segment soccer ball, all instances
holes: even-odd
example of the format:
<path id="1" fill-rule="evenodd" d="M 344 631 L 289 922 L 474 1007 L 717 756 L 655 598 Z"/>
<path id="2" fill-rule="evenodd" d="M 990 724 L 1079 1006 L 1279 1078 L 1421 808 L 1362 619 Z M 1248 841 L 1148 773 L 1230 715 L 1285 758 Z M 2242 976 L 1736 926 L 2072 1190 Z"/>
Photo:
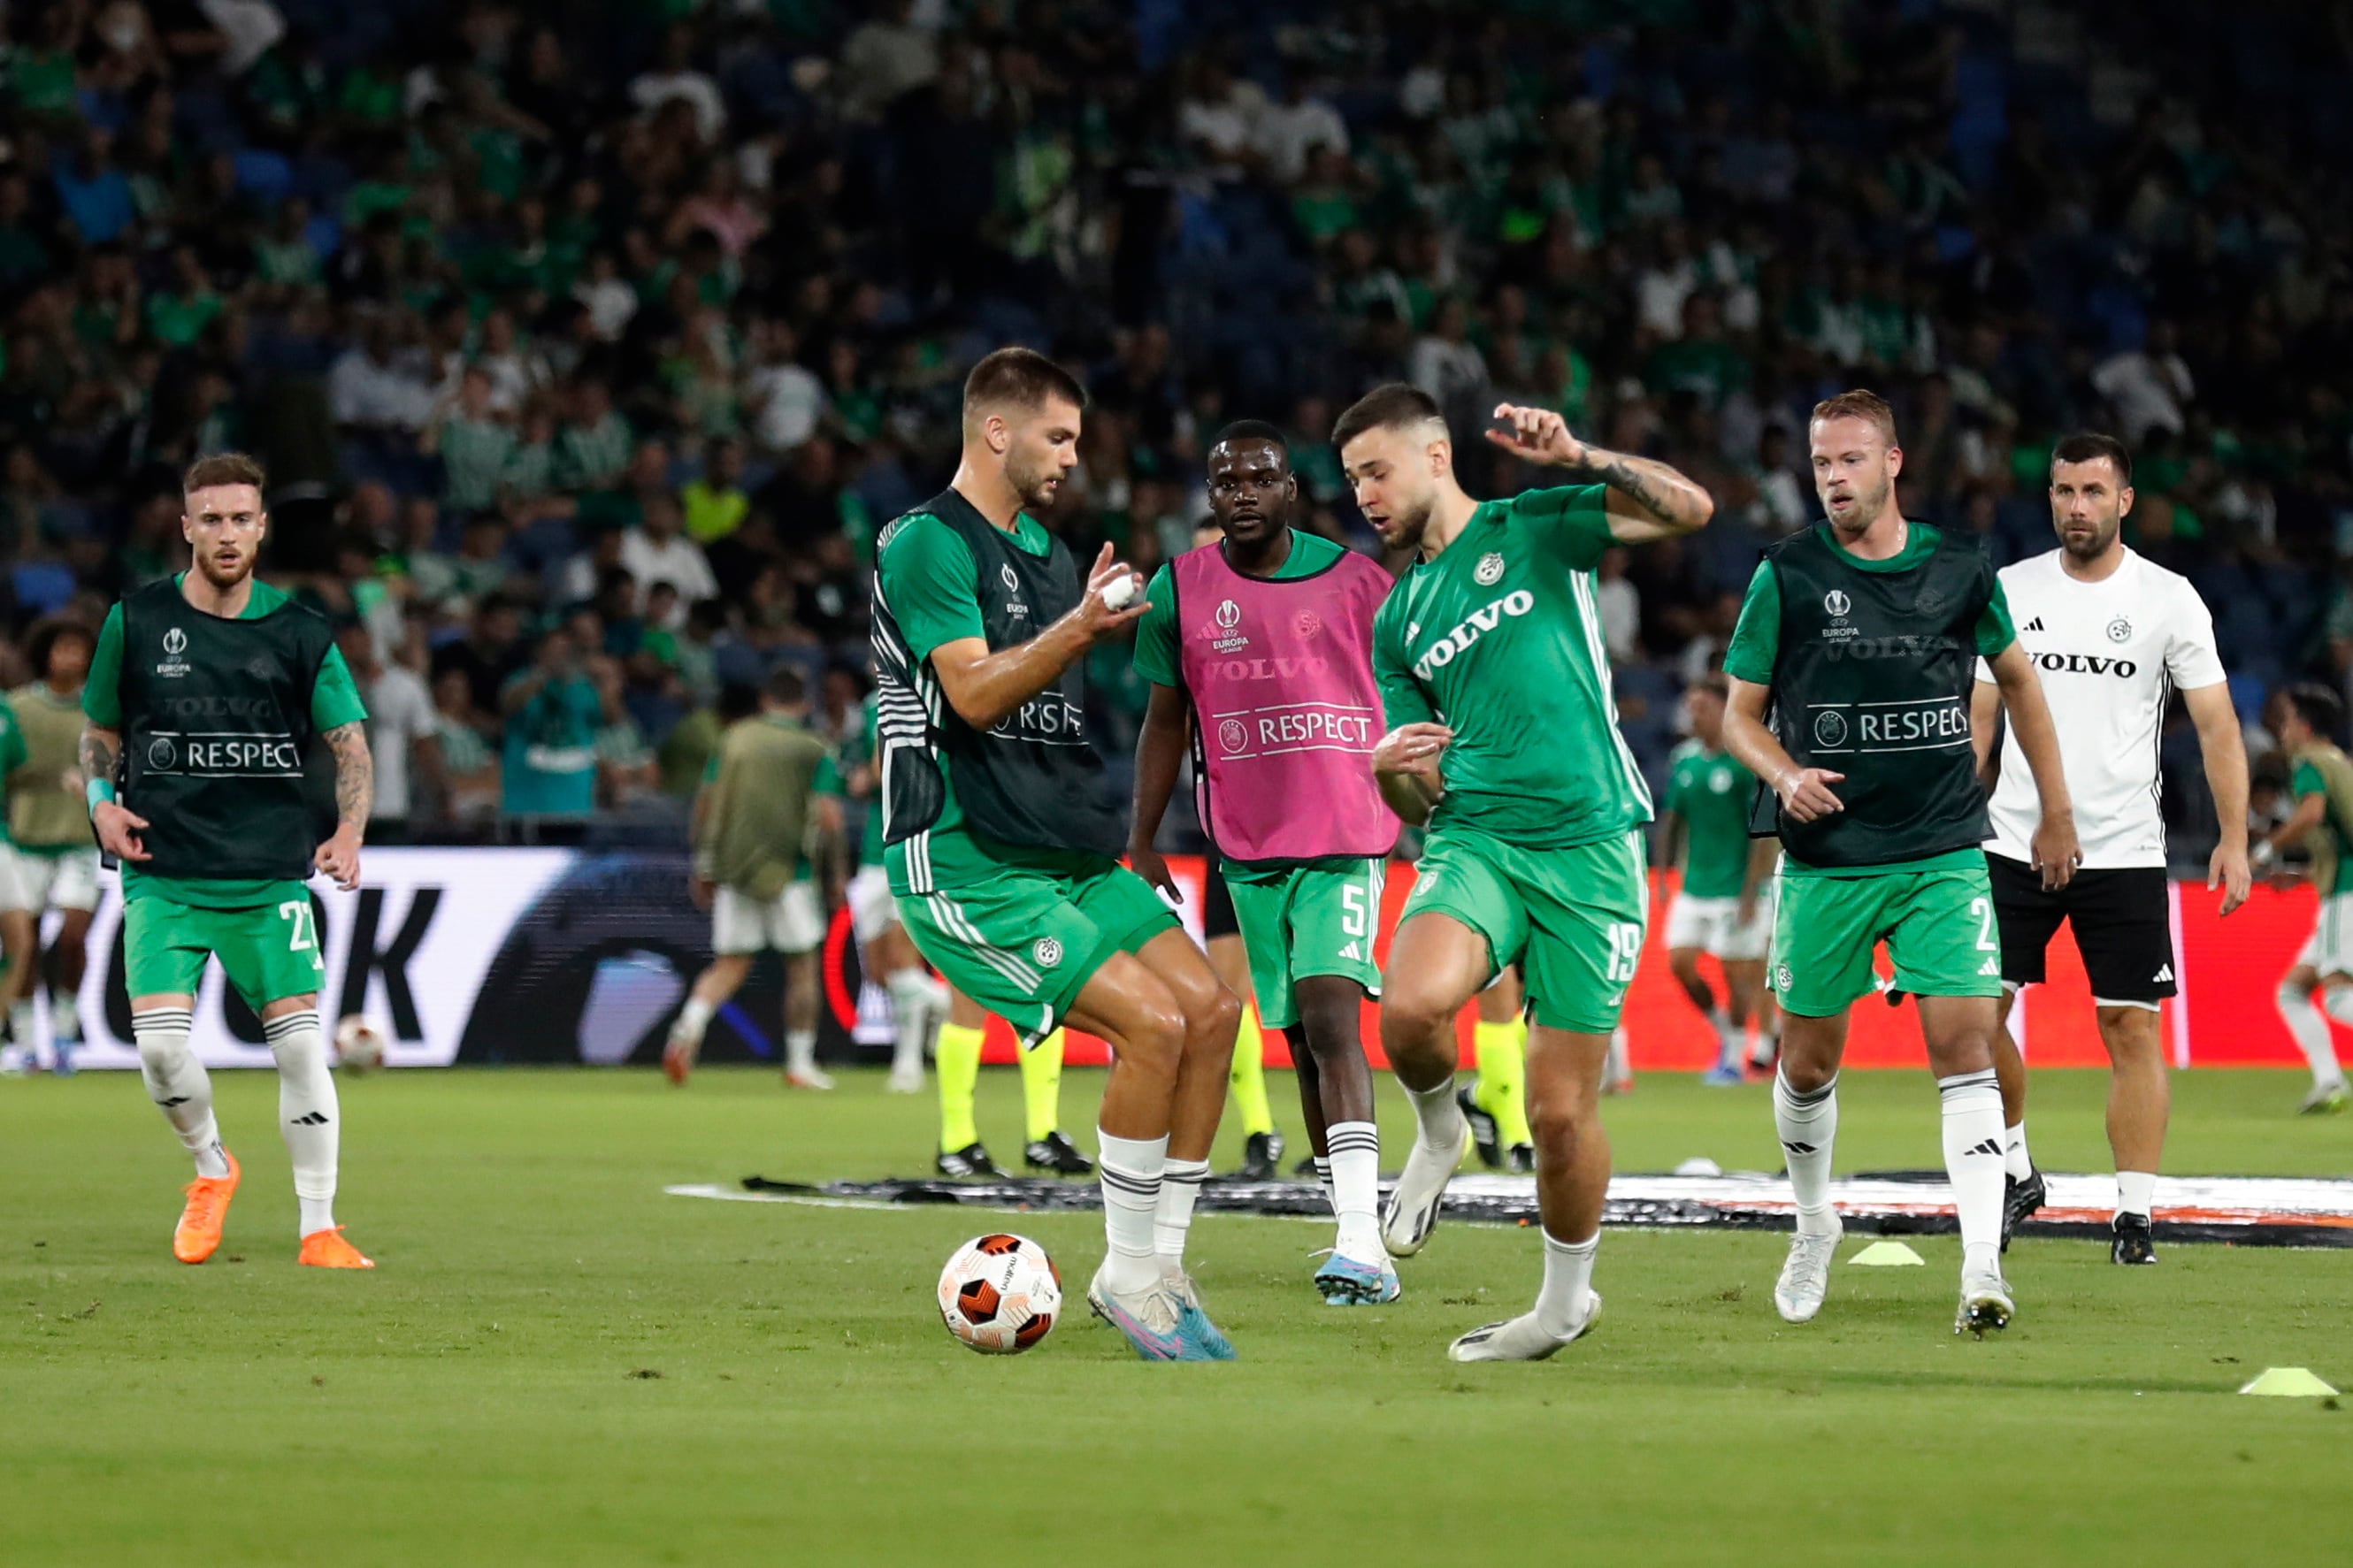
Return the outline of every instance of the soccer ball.
<path id="1" fill-rule="evenodd" d="M 337 1025 L 333 1038 L 335 1065 L 347 1074 L 357 1075 L 376 1069 L 384 1065 L 386 1045 L 384 1036 L 366 1017 L 357 1014 L 344 1016 Z"/>
<path id="2" fill-rule="evenodd" d="M 1061 1289 L 1059 1272 L 1042 1247 L 1033 1240 L 1011 1234 L 990 1234 L 964 1244 L 949 1259 L 938 1282 L 938 1303 L 945 1326 L 965 1345 L 981 1353 L 1009 1354 L 1031 1349 L 1048 1335 L 1061 1307 Z"/>

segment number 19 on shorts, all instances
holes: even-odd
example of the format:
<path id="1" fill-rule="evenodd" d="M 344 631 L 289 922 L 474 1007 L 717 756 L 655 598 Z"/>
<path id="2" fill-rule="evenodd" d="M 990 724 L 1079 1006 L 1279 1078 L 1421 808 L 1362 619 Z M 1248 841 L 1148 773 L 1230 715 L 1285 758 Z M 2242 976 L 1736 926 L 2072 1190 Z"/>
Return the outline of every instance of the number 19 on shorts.
<path id="1" fill-rule="evenodd" d="M 1608 927 L 1610 949 L 1607 978 L 1612 984 L 1630 984 L 1635 977 L 1644 937 L 1643 926 L 1638 922 L 1617 922 Z"/>

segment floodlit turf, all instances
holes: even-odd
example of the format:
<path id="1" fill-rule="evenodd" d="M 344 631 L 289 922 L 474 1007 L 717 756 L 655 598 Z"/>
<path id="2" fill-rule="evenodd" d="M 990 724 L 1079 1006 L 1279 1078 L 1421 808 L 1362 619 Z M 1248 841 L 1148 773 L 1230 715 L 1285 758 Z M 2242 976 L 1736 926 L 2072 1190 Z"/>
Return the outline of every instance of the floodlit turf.
<path id="1" fill-rule="evenodd" d="M 2353 1415 L 2320 1401 L 2239 1398 L 2232 1391 L 2265 1365 L 2295 1364 L 2353 1386 L 2353 1253 L 2173 1247 L 2154 1270 L 2119 1271 L 2090 1243 L 2021 1242 L 2010 1260 L 2022 1316 L 2007 1338 L 1982 1345 L 1952 1337 L 1956 1242 L 1919 1237 L 1927 1268 L 1837 1271 L 1823 1317 L 1803 1331 L 1779 1324 L 1768 1299 L 1784 1243 L 1771 1234 L 1609 1234 L 1596 1276 L 1609 1309 L 1595 1336 L 1541 1366 L 1458 1368 L 1442 1358 L 1453 1332 L 1523 1307 L 1539 1267 L 1531 1232 L 1451 1225 L 1405 1270 L 1407 1299 L 1388 1310 L 1324 1310 L 1305 1287 L 1320 1226 L 1208 1215 L 1194 1229 L 1198 1276 L 1245 1359 L 1230 1366 L 1143 1366 L 1080 1308 L 1031 1355 L 984 1360 L 951 1342 L 931 1305 L 934 1271 L 957 1242 L 994 1224 L 1027 1229 L 1060 1257 L 1075 1302 L 1101 1247 L 1095 1218 L 723 1204 L 664 1196 L 664 1182 L 912 1174 L 926 1164 L 932 1109 L 856 1072 L 834 1096 L 786 1095 L 766 1074 L 708 1071 L 678 1093 L 650 1072 L 397 1073 L 347 1084 L 343 1220 L 381 1268 L 364 1275 L 298 1270 L 292 1201 L 267 1075 L 219 1074 L 223 1126 L 247 1173 L 220 1256 L 195 1269 L 169 1258 L 184 1159 L 131 1076 L 0 1083 L 0 1563 L 1186 1563 L 1927 1564 L 2345 1563 Z M 2178 1079 L 2173 1160 L 2184 1171 L 2320 1173 L 2353 1172 L 2353 1120 L 2295 1120 L 2294 1075 L 2210 1072 Z M 1774 1156 L 1765 1094 L 1654 1077 L 1609 1110 L 1621 1168 L 1661 1170 L 1694 1153 L 1755 1169 Z M 1852 1074 L 1842 1086 L 1841 1169 L 1936 1164 L 1936 1095 L 1924 1075 Z M 2046 1165 L 2100 1168 L 2100 1078 L 2043 1074 L 2030 1124 Z M 1018 1155 L 1017 1079 L 985 1074 L 982 1129 L 1000 1155 Z M 1098 1079 L 1074 1070 L 1064 1089 L 1073 1127 L 1086 1127 Z M 1393 1087 L 1383 1089 L 1393 1167 L 1406 1121 Z"/>

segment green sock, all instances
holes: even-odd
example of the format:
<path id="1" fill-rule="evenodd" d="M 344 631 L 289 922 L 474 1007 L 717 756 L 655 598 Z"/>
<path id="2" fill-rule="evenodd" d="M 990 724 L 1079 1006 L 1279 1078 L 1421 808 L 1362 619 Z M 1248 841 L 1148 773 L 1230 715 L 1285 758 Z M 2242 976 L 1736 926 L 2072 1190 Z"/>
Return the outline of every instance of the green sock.
<path id="1" fill-rule="evenodd" d="M 1505 1147 L 1532 1142 L 1525 1100 L 1526 1029 L 1524 1020 L 1514 1020 L 1505 1023 L 1477 1022 L 1474 1027 L 1474 1041 L 1479 1070 L 1473 1091 L 1474 1103 L 1496 1120 L 1499 1140 Z"/>
<path id="2" fill-rule="evenodd" d="M 1059 1089 L 1065 1052 L 1065 1033 L 1059 1027 L 1033 1047 L 1020 1053 L 1019 1067 L 1023 1084 L 1028 1141 L 1035 1143 L 1059 1129 Z"/>
<path id="3" fill-rule="evenodd" d="M 983 1042 L 983 1030 L 944 1023 L 938 1028 L 934 1050 L 941 1117 L 941 1151 L 957 1152 L 979 1141 L 974 1114 L 975 1096 Z"/>
<path id="4" fill-rule="evenodd" d="M 1255 1006 L 1246 1006 L 1242 1011 L 1229 1071 L 1229 1090 L 1245 1137 L 1276 1131 L 1265 1086 L 1262 1032 Z"/>

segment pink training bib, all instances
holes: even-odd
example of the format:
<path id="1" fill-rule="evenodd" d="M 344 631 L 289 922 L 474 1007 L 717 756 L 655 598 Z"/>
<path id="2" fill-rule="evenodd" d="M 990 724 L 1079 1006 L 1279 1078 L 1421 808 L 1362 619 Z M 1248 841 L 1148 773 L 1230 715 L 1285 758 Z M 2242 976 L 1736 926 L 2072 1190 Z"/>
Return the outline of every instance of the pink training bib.
<path id="1" fill-rule="evenodd" d="M 1181 673 L 1196 711 L 1196 794 L 1200 817 L 1221 855 L 1241 863 L 1387 855 L 1399 826 L 1374 784 L 1368 757 L 1383 731 L 1382 709 L 1370 664 L 1373 616 L 1392 585 L 1390 577 L 1368 558 L 1351 552 L 1312 576 L 1273 582 L 1244 575 L 1229 566 L 1219 544 L 1187 552 L 1173 563 Z"/>

